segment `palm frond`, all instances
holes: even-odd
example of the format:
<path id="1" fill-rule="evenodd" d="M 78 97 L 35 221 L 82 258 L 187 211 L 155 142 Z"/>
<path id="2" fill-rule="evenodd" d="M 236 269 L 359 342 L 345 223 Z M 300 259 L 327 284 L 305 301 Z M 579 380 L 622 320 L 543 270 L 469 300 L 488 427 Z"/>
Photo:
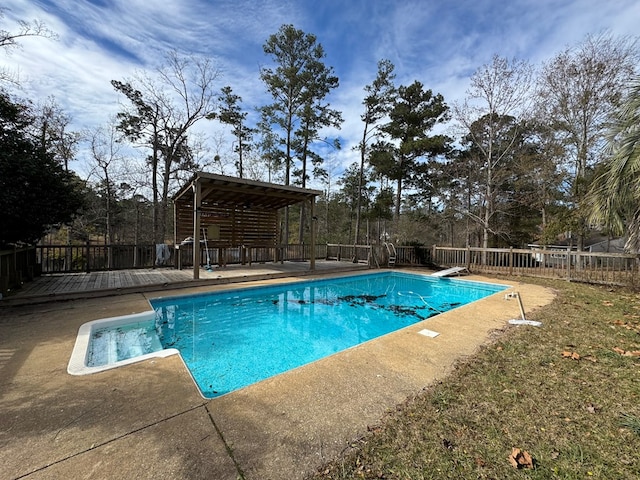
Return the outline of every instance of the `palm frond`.
<path id="1" fill-rule="evenodd" d="M 613 233 L 622 234 L 626 227 L 629 234 L 635 238 L 639 237 L 637 228 L 640 224 L 640 212 L 638 208 L 640 201 L 640 75 L 632 83 L 623 103 L 611 124 L 607 135 L 609 159 L 593 183 L 587 199 L 587 205 L 591 212 L 590 217 L 591 221 L 603 224 Z M 630 243 L 640 243 L 640 241 Z"/>

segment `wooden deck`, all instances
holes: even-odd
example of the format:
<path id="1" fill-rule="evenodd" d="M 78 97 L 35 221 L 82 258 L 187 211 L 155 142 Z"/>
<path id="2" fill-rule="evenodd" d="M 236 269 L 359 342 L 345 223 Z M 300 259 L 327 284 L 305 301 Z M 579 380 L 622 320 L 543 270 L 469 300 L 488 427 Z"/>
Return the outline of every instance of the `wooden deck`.
<path id="1" fill-rule="evenodd" d="M 200 268 L 200 280 L 193 280 L 193 270 L 178 270 L 171 268 L 143 269 L 44 275 L 31 282 L 25 283 L 21 289 L 15 291 L 0 301 L 0 306 L 18 305 L 32 303 L 40 303 L 52 300 L 64 300 L 78 298 L 105 296 L 146 291 L 190 287 L 212 284 L 227 283 L 293 276 L 351 271 L 367 269 L 365 265 L 333 261 L 317 261 L 315 271 L 310 271 L 308 262 L 292 262 L 244 265 L 230 265 L 224 268 L 215 268 L 210 271 Z"/>
<path id="2" fill-rule="evenodd" d="M 98 272 L 43 275 L 32 282 L 26 283 L 21 290 L 16 292 L 16 296 L 35 295 L 46 295 L 107 289 L 129 288 L 138 286 L 160 284 L 187 281 L 193 277 L 186 270 L 162 269 L 143 269 L 141 270 L 105 271 Z"/>

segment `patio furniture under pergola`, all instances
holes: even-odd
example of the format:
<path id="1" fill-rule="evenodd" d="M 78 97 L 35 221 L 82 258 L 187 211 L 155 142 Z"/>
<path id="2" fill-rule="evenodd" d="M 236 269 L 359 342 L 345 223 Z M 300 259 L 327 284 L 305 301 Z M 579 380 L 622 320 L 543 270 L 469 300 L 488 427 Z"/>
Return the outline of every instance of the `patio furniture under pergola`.
<path id="1" fill-rule="evenodd" d="M 223 248 L 244 247 L 248 248 L 277 247 L 279 243 L 278 212 L 283 208 L 308 201 L 310 205 L 308 218 L 313 219 L 315 215 L 315 197 L 321 193 L 320 191 L 249 180 L 201 172 L 197 172 L 189 182 L 181 188 L 174 198 L 175 240 L 176 247 L 187 237 L 193 238 L 193 279 L 199 279 L 201 251 L 201 242 L 206 235 L 207 248 Z M 314 223 L 311 219 L 310 260 L 310 269 L 315 270 L 315 244 L 316 240 Z"/>

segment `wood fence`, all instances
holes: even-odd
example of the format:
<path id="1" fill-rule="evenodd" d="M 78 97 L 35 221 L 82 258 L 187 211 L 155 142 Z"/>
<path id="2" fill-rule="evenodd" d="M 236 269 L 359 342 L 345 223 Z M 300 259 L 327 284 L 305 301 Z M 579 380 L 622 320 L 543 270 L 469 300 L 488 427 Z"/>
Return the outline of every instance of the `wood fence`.
<path id="1" fill-rule="evenodd" d="M 124 245 L 118 244 L 108 245 L 87 243 L 83 245 L 39 245 L 35 247 L 37 261 L 41 266 L 41 272 L 46 274 L 53 273 L 66 273 L 115 270 L 138 268 L 150 268 L 154 266 L 156 258 L 156 245 Z"/>
<path id="2" fill-rule="evenodd" d="M 470 247 L 466 248 L 434 246 L 430 247 L 410 246 L 395 246 L 395 266 L 437 266 L 444 267 L 463 266 L 475 273 L 556 278 L 588 283 L 640 287 L 640 256 L 632 254 L 597 253 L 550 249 L 506 249 Z M 156 262 L 156 245 L 94 245 L 48 245 L 0 251 L 0 293 L 4 294 L 41 274 L 82 272 L 154 267 Z M 245 264 L 284 261 L 308 261 L 310 257 L 310 245 L 293 244 L 265 247 L 208 248 L 201 251 L 201 264 Z M 316 246 L 316 259 L 347 261 L 367 264 L 373 268 L 388 267 L 390 253 L 387 245 L 358 245 L 328 244 Z M 169 257 L 165 259 L 165 265 L 181 268 L 193 265 L 192 245 L 180 245 L 178 249 L 168 248 Z"/>
<path id="3" fill-rule="evenodd" d="M 40 270 L 36 255 L 36 251 L 34 247 L 25 247 L 0 251 L 0 297 L 7 294 L 9 290 L 20 287 L 24 282 L 33 280 L 33 278 L 40 275 Z"/>
<path id="4" fill-rule="evenodd" d="M 248 246 L 207 248 L 202 244 L 200 252 L 200 265 L 218 265 L 264 263 L 284 261 L 308 261 L 311 256 L 311 246 L 307 244 L 290 244 L 277 246 Z M 176 250 L 174 265 L 179 269 L 193 266 L 193 244 L 180 245 Z M 316 245 L 316 259 L 322 259 L 326 257 L 326 245 Z"/>
<path id="5" fill-rule="evenodd" d="M 640 256 L 636 254 L 623 254 L 551 249 L 504 249 L 490 248 L 486 249 L 473 247 L 463 248 L 434 246 L 432 248 L 433 263 L 443 267 L 463 266 L 475 273 L 517 275 L 547 278 L 557 278 L 588 283 L 637 287 L 639 278 Z"/>
<path id="6" fill-rule="evenodd" d="M 357 245 L 335 244 L 327 244 L 326 249 L 326 259 L 330 260 L 351 261 L 355 263 L 365 263 L 374 268 L 386 267 L 389 266 L 389 258 L 392 254 L 387 245 Z M 395 261 L 395 266 L 428 266 L 432 265 L 431 258 L 431 249 L 428 247 L 416 246 L 395 246 L 395 252 L 396 256 Z"/>

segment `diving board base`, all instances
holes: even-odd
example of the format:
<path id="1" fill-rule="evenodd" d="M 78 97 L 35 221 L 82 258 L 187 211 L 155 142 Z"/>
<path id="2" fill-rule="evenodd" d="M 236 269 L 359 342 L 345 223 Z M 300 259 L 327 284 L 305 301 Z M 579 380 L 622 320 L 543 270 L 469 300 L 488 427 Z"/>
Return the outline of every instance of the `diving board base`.
<path id="1" fill-rule="evenodd" d="M 436 277 L 444 277 L 458 275 L 468 274 L 469 272 L 467 268 L 465 267 L 452 267 L 447 269 L 441 270 L 437 272 L 432 273 L 431 276 Z"/>

